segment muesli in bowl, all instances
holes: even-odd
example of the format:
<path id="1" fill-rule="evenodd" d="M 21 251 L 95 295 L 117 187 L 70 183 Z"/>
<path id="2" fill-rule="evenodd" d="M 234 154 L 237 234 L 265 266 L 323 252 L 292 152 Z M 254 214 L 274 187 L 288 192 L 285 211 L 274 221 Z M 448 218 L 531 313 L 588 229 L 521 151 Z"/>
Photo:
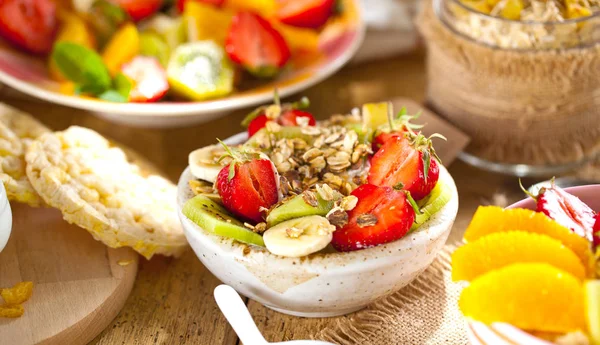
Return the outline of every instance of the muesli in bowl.
<path id="1" fill-rule="evenodd" d="M 467 244 L 457 250 L 452 257 L 452 276 L 455 281 L 469 281 L 459 300 L 459 307 L 468 319 L 467 332 L 472 345 L 486 344 L 490 345 L 525 344 L 595 345 L 600 344 L 600 285 L 599 274 L 600 216 L 594 210 L 600 210 L 600 184 L 571 188 L 564 190 L 554 185 L 549 185 L 531 198 L 520 202 L 506 209 L 490 206 L 479 208 L 465 233 Z"/>
<path id="2" fill-rule="evenodd" d="M 376 299 L 396 291 L 407 284 L 429 266 L 447 239 L 458 209 L 458 198 L 454 182 L 435 154 L 431 140 L 416 131 L 420 126 L 412 124 L 404 109 L 396 116 L 388 103 L 369 104 L 349 115 L 336 115 L 317 124 L 312 115 L 304 110 L 308 102 L 303 100 L 293 104 L 276 104 L 257 109 L 243 122 L 248 128 L 248 135 L 200 149 L 190 154 L 190 167 L 182 175 L 179 185 L 180 217 L 189 242 L 202 262 L 219 278 L 245 295 L 281 312 L 310 317 L 342 315 L 360 309 Z"/>

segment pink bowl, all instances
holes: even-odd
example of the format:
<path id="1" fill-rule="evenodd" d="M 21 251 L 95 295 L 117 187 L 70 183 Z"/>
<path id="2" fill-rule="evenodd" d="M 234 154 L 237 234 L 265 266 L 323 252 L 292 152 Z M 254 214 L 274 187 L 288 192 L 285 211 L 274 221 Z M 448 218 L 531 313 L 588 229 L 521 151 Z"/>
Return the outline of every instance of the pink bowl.
<path id="1" fill-rule="evenodd" d="M 523 331 L 510 325 L 502 323 L 496 323 L 489 326 L 477 321 L 469 320 L 467 323 L 467 333 L 470 344 L 475 345 L 552 345 L 551 343 L 534 337 Z M 596 211 L 600 211 L 600 185 L 587 185 L 578 187 L 564 188 L 567 192 L 578 197 Z M 532 209 L 533 211 L 536 207 L 535 201 L 531 198 L 527 198 L 507 207 L 508 209 L 519 208 Z"/>

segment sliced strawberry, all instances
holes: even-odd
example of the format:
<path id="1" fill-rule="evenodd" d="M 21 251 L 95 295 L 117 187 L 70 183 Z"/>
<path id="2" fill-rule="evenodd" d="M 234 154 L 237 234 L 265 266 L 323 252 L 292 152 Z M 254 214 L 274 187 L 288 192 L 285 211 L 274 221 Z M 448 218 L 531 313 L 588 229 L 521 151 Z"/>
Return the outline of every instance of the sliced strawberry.
<path id="1" fill-rule="evenodd" d="M 177 0 L 177 8 L 180 13 L 184 12 L 186 2 L 191 1 L 200 2 L 217 6 L 217 7 L 221 7 L 225 1 L 226 0 Z"/>
<path id="2" fill-rule="evenodd" d="M 373 152 L 377 152 L 386 142 L 395 138 L 405 136 L 406 134 L 423 127 L 423 125 L 414 124 L 411 121 L 419 118 L 421 114 L 420 112 L 414 115 L 409 115 L 406 107 L 404 107 L 394 116 L 392 104 L 388 105 L 388 124 L 379 127 L 375 133 L 373 142 L 372 143 L 372 148 Z"/>
<path id="3" fill-rule="evenodd" d="M 275 89 L 274 98 L 274 104 L 267 106 L 262 106 L 256 109 L 245 118 L 242 122 L 242 126 L 248 127 L 248 133 L 250 138 L 261 129 L 265 127 L 267 122 L 274 121 L 283 126 L 299 126 L 298 118 L 305 118 L 309 126 L 315 126 L 316 122 L 311 113 L 299 110 L 308 108 L 310 104 L 309 100 L 304 96 L 300 101 L 292 103 L 281 104 L 277 91 Z"/>
<path id="4" fill-rule="evenodd" d="M 16 46 L 28 52 L 36 54 L 45 54 L 51 51 L 57 27 L 56 5 L 54 1 L 50 0 L 2 0 L 0 3 L 0 36 L 9 41 Z"/>
<path id="5" fill-rule="evenodd" d="M 594 233 L 594 246 L 596 247 L 600 246 L 600 214 L 597 214 L 596 217 L 595 224 L 593 229 Z"/>
<path id="6" fill-rule="evenodd" d="M 317 29 L 324 25 L 334 12 L 335 0 L 284 0 L 279 2 L 279 7 L 277 13 L 277 18 L 283 23 L 297 27 Z"/>
<path id="7" fill-rule="evenodd" d="M 261 77 L 272 77 L 277 74 L 282 67 L 288 62 L 291 56 L 290 50 L 284 38 L 268 21 L 257 14 L 250 12 L 245 11 L 237 13 L 233 18 L 231 26 L 228 33 L 225 46 L 227 52 L 231 60 L 241 65 L 252 74 Z"/>
<path id="8" fill-rule="evenodd" d="M 217 177 L 216 186 L 224 206 L 232 213 L 244 219 L 255 223 L 259 223 L 263 221 L 261 208 L 269 208 L 273 205 L 278 202 L 277 178 L 275 170 L 271 161 L 264 159 L 255 158 L 253 155 L 248 156 L 244 154 L 235 153 L 226 147 L 233 159 L 231 163 L 222 169 Z"/>
<path id="9" fill-rule="evenodd" d="M 166 94 L 169 89 L 169 85 L 166 72 L 157 59 L 152 57 L 138 56 L 122 67 L 122 73 L 132 80 L 134 84 L 129 96 L 129 101 L 134 102 L 154 102 L 160 99 Z"/>
<path id="10" fill-rule="evenodd" d="M 377 152 L 386 142 L 390 141 L 395 138 L 402 137 L 403 137 L 403 133 L 397 132 L 391 132 L 389 133 L 383 132 L 379 134 L 373 139 L 372 146 L 372 148 L 373 152 Z"/>
<path id="11" fill-rule="evenodd" d="M 599 239 L 594 240 L 594 228 L 596 221 L 596 217 L 592 209 L 578 198 L 570 194 L 556 185 L 552 184 L 549 188 L 542 188 L 537 196 L 533 196 L 537 201 L 537 211 L 543 213 L 560 224 L 570 229 L 578 235 L 589 240 L 592 244 Z"/>
<path id="12" fill-rule="evenodd" d="M 398 187 L 411 193 L 415 200 L 420 200 L 426 197 L 434 188 L 439 178 L 439 166 L 438 159 L 430 139 L 426 138 L 420 134 L 412 134 L 410 138 L 402 136 L 393 137 L 382 146 L 373 157 L 371 161 L 371 167 L 368 178 L 369 183 L 380 186 Z"/>
<path id="13" fill-rule="evenodd" d="M 333 233 L 332 246 L 339 251 L 352 251 L 371 247 L 394 241 L 401 238 L 407 234 L 414 222 L 416 214 L 414 209 L 409 201 L 405 192 L 395 190 L 390 187 L 380 187 L 366 183 L 355 190 L 351 193 L 359 199 L 355 208 L 349 212 L 348 224 Z"/>
<path id="14" fill-rule="evenodd" d="M 298 110 L 290 110 L 285 112 L 277 119 L 279 124 L 283 126 L 299 126 L 298 119 L 301 118 L 305 118 L 306 123 L 310 126 L 316 126 L 316 120 L 312 114 L 304 111 Z"/>
<path id="15" fill-rule="evenodd" d="M 132 20 L 139 21 L 148 17 L 152 15 L 157 12 L 161 8 L 163 4 L 163 0 L 112 0 L 115 2 L 124 10 L 128 13 Z"/>
<path id="16" fill-rule="evenodd" d="M 271 121 L 270 120 L 266 115 L 262 114 L 252 120 L 248 126 L 248 133 L 249 137 L 252 137 L 257 132 L 261 129 L 265 127 L 267 122 Z"/>

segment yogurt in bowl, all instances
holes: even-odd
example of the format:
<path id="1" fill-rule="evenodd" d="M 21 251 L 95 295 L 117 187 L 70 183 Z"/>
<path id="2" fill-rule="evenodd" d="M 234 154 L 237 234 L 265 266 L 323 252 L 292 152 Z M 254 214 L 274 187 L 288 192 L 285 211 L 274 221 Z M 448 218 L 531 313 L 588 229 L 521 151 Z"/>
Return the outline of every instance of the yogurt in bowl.
<path id="1" fill-rule="evenodd" d="M 208 146 L 190 153 L 188 169 L 182 174 L 178 187 L 179 214 L 186 237 L 199 258 L 214 275 L 246 296 L 282 313 L 305 317 L 329 317 L 351 313 L 407 285 L 430 265 L 447 240 L 458 211 L 458 195 L 453 179 L 437 158 L 431 139 L 415 132 L 405 109 L 396 116 L 388 103 L 365 105 L 362 110 L 348 115 L 337 115 L 319 123 L 303 108 L 307 101 L 281 105 L 277 100 L 275 105 L 258 108 L 244 122 L 249 131 L 226 140 L 226 144 Z"/>
<path id="2" fill-rule="evenodd" d="M 445 243 L 453 225 L 458 211 L 458 194 L 453 180 L 446 169 L 442 167 L 441 178 L 452 190 L 452 197 L 446 205 L 418 230 L 397 241 L 371 248 L 350 252 L 319 253 L 299 258 L 289 258 L 275 255 L 265 250 L 207 232 L 182 214 L 181 209 L 185 201 L 191 196 L 188 183 L 193 177 L 188 169 L 183 173 L 179 182 L 179 214 L 186 237 L 199 259 L 215 276 L 244 295 L 272 309 L 287 314 L 305 317 L 330 317 L 344 315 L 361 309 L 380 298 L 393 293 L 410 283 L 431 264 Z"/>
<path id="3" fill-rule="evenodd" d="M 5 189 L 3 184 L 0 184 L 0 252 L 3 250 L 7 243 L 11 232 L 12 224 L 12 214 L 10 206 Z"/>

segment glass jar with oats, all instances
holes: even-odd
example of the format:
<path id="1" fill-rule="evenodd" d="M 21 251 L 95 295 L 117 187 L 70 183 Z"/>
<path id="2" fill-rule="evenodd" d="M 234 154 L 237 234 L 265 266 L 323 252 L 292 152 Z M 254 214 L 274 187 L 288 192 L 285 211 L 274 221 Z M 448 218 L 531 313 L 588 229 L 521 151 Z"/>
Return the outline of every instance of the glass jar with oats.
<path id="1" fill-rule="evenodd" d="M 472 142 L 461 158 L 472 164 L 488 169 L 522 176 L 555 174 L 572 170 L 598 155 L 600 151 L 600 0 L 433 0 L 417 18 L 417 24 L 426 41 L 428 52 L 428 102 L 432 108 L 471 136 Z"/>

